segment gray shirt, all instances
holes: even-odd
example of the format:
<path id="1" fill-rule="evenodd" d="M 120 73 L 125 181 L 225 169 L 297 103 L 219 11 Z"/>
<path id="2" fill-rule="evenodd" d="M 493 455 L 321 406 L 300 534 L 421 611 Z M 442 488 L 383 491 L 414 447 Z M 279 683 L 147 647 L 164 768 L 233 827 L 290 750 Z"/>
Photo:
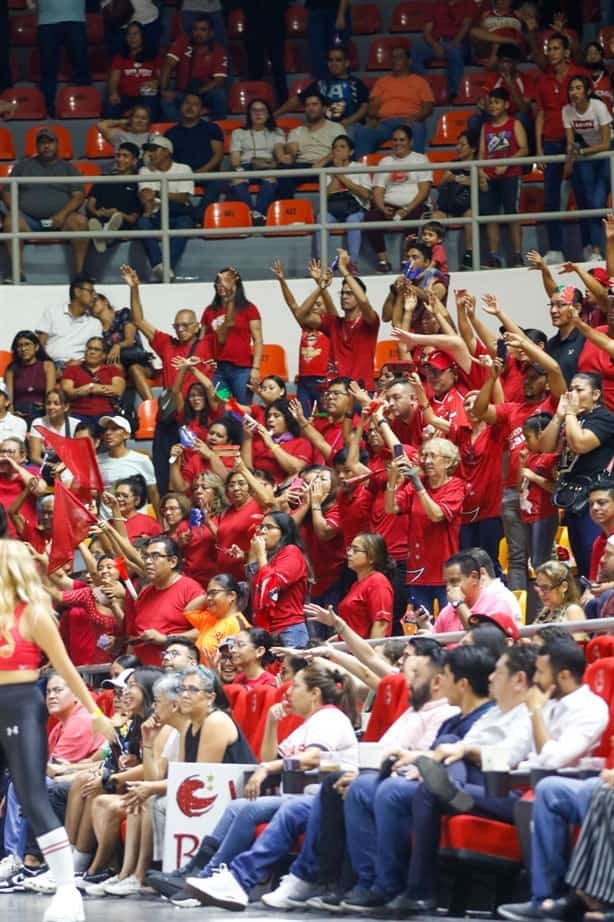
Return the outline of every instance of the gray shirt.
<path id="1" fill-rule="evenodd" d="M 31 217 L 39 219 L 49 218 L 64 207 L 74 192 L 84 192 L 84 186 L 80 184 L 57 183 L 53 184 L 30 184 L 24 183 L 19 186 L 19 205 L 22 212 Z M 72 163 L 59 159 L 49 163 L 41 160 L 37 157 L 20 160 L 16 163 L 11 173 L 13 177 L 53 177 L 80 176 L 79 171 Z"/>

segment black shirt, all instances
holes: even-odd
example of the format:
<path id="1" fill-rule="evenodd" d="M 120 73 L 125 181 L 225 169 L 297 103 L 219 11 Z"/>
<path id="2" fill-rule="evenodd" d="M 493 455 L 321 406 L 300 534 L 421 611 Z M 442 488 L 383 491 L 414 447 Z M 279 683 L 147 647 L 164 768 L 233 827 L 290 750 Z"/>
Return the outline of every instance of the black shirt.
<path id="1" fill-rule="evenodd" d="M 114 208 L 126 214 L 141 213 L 141 206 L 138 194 L 138 184 L 134 182 L 118 183 L 107 183 L 101 181 L 93 184 L 88 197 L 95 198 L 96 208 Z M 110 175 L 117 175 L 116 171 Z"/>
<path id="2" fill-rule="evenodd" d="M 174 147 L 173 158 L 176 162 L 188 165 L 193 171 L 198 169 L 207 163 L 213 155 L 211 142 L 215 140 L 223 143 L 223 133 L 216 123 L 202 121 L 194 127 L 188 127 L 177 125 L 167 131 L 166 135 L 172 142 Z"/>
<path id="3" fill-rule="evenodd" d="M 587 413 L 576 417 L 582 429 L 590 431 L 596 435 L 600 442 L 599 446 L 591 451 L 577 456 L 569 473 L 565 478 L 573 480 L 576 475 L 594 476 L 605 470 L 614 456 L 614 413 L 603 406 L 599 406 Z M 563 457 L 561 467 L 566 466 L 567 457 Z M 564 456 L 568 454 L 568 446 Z M 573 460 L 573 454 L 569 460 Z"/>
<path id="4" fill-rule="evenodd" d="M 351 75 L 341 78 L 335 78 L 331 77 L 314 81 L 298 93 L 299 98 L 303 100 L 308 96 L 317 93 L 325 97 L 330 110 L 326 112 L 326 117 L 333 121 L 339 121 L 354 114 L 360 106 L 367 102 L 369 98 L 369 91 L 363 81 Z"/>
<path id="5" fill-rule="evenodd" d="M 577 371 L 578 360 L 586 339 L 575 327 L 570 334 L 563 340 L 559 331 L 555 336 L 548 340 L 545 349 L 546 353 L 556 360 L 568 385 Z"/>

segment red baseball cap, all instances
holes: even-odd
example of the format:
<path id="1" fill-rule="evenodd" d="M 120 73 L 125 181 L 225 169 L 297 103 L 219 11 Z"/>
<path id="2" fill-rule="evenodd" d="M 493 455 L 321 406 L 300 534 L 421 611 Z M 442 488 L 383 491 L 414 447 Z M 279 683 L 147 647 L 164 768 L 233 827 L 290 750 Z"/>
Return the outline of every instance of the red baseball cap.
<path id="1" fill-rule="evenodd" d="M 492 623 L 499 627 L 504 634 L 516 641 L 520 636 L 520 632 L 517 624 L 512 616 L 506 613 L 502 612 L 498 613 L 487 614 L 471 613 L 469 620 L 470 625 L 474 626 L 483 623 Z"/>
<path id="2" fill-rule="evenodd" d="M 431 366 L 439 371 L 443 371 L 453 367 L 455 364 L 450 355 L 441 350 L 434 350 L 427 358 L 424 365 Z"/>
<path id="3" fill-rule="evenodd" d="M 595 267 L 597 268 L 590 269 L 589 272 L 601 285 L 607 289 L 609 288 L 609 277 L 608 273 L 604 268 L 600 267 Z"/>

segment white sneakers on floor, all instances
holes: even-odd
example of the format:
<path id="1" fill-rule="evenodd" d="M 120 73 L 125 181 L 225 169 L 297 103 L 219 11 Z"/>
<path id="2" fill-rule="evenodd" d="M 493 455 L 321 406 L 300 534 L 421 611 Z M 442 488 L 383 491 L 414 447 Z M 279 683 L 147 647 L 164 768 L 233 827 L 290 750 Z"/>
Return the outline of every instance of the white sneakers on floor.
<path id="1" fill-rule="evenodd" d="M 43 916 L 43 922 L 85 922 L 85 916 L 82 898 L 81 894 L 77 888 L 73 886 L 61 886 L 57 890 Z"/>
<path id="2" fill-rule="evenodd" d="M 318 889 L 317 885 L 305 881 L 290 873 L 283 877 L 275 890 L 265 894 L 261 897 L 261 901 L 266 907 L 276 909 L 287 909 L 304 907 L 307 900 L 315 894 Z"/>

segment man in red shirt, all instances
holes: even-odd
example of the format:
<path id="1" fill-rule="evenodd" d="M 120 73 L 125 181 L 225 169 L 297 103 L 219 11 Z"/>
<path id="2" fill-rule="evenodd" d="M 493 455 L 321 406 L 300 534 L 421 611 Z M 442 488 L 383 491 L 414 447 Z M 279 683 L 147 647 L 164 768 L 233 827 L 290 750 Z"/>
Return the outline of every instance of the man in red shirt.
<path id="1" fill-rule="evenodd" d="M 456 386 L 457 380 L 457 371 L 452 357 L 446 352 L 439 350 L 434 350 L 427 358 L 425 365 L 426 380 L 432 394 L 430 401 L 431 406 L 437 416 L 455 424 L 457 428 L 465 427 L 470 428 L 464 407 L 464 397 Z"/>
<path id="2" fill-rule="evenodd" d="M 448 91 L 451 102 L 457 96 L 469 50 L 468 34 L 477 12 L 476 4 L 471 0 L 448 0 L 448 2 L 434 2 L 424 13 L 425 19 L 422 39 L 412 39 L 412 57 L 415 73 L 424 74 L 426 65 L 435 59 L 445 59 L 448 82 Z"/>
<path id="3" fill-rule="evenodd" d="M 133 321 L 158 354 L 162 362 L 163 386 L 165 390 L 171 389 L 179 372 L 174 362 L 178 358 L 189 359 L 193 365 L 199 365 L 204 372 L 211 375 L 213 366 L 209 340 L 204 334 L 194 311 L 185 308 L 177 312 L 173 325 L 176 336 L 171 336 L 157 329 L 145 319 L 139 292 L 139 277 L 131 266 L 122 266 L 121 275 L 130 288 L 130 303 Z M 160 496 L 168 492 L 169 478 L 169 459 L 171 447 L 179 441 L 178 424 L 174 414 L 170 418 L 157 420 L 152 449 L 152 457 Z M 189 369 L 184 377 L 181 389 L 184 398 L 195 379 Z"/>
<path id="4" fill-rule="evenodd" d="M 487 117 L 487 107 L 488 95 L 494 88 L 505 88 L 510 95 L 509 114 L 515 116 L 523 125 L 530 139 L 530 149 L 534 148 L 534 131 L 533 102 L 536 96 L 537 88 L 535 79 L 532 75 L 518 70 L 518 64 L 523 60 L 518 46 L 510 43 L 502 43 L 497 50 L 495 70 L 485 70 L 477 105 L 479 113 L 469 118 L 468 127 L 470 131 L 478 133 Z"/>
<path id="5" fill-rule="evenodd" d="M 193 21 L 190 36 L 182 33 L 170 47 L 163 61 L 160 73 L 160 90 L 164 117 L 170 121 L 178 121 L 181 100 L 188 89 L 200 95 L 212 119 L 225 119 L 228 104 L 226 87 L 228 75 L 228 57 L 225 49 L 214 41 L 214 28 L 211 18 L 206 14 L 199 14 Z M 171 77 L 175 75 L 174 89 L 170 89 Z"/>
<path id="6" fill-rule="evenodd" d="M 410 382 L 398 379 L 389 386 L 386 392 L 386 398 L 389 406 L 390 426 L 393 432 L 402 444 L 408 444 L 417 448 L 421 447 L 422 435 L 422 427 L 415 390 Z"/>
<path id="7" fill-rule="evenodd" d="M 602 529 L 602 533 L 594 541 L 592 549 L 589 576 L 591 582 L 600 582 L 600 566 L 607 541 L 610 536 L 614 534 L 614 480 L 610 481 L 596 482 L 589 491 L 589 508 L 591 520 Z"/>
<path id="8" fill-rule="evenodd" d="M 568 103 L 567 88 L 570 79 L 577 75 L 586 74 L 585 70 L 570 62 L 570 41 L 566 35 L 555 33 L 548 38 L 547 49 L 548 70 L 540 77 L 537 86 L 537 116 L 535 126 L 537 158 L 547 155 L 564 154 L 566 150 L 565 133 L 562 120 L 562 108 Z M 560 211 L 560 198 L 564 164 L 560 162 L 547 164 L 544 169 L 544 211 Z M 558 221 L 548 221 L 546 226 L 550 247 L 544 258 L 547 265 L 564 261 L 562 247 L 562 224 Z"/>

